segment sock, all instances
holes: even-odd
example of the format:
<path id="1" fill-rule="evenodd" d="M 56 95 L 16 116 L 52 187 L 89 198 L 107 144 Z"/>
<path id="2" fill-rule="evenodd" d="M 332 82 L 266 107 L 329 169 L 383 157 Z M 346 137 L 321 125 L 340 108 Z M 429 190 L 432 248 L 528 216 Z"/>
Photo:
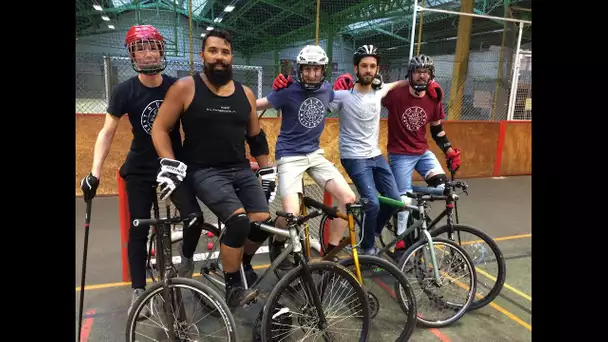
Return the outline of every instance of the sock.
<path id="1" fill-rule="evenodd" d="M 230 288 L 236 285 L 240 285 L 241 283 L 241 279 L 240 270 L 235 271 L 237 272 L 224 272 L 224 277 L 226 284 L 226 288 Z"/>
<path id="2" fill-rule="evenodd" d="M 242 262 L 244 267 L 247 268 L 247 266 L 251 267 L 251 261 L 253 257 L 254 254 L 250 255 L 244 253 L 243 255 Z"/>
<path id="3" fill-rule="evenodd" d="M 333 249 L 337 247 L 337 246 L 330 243 L 328 243 L 327 252 L 325 253 L 329 254 Z"/>

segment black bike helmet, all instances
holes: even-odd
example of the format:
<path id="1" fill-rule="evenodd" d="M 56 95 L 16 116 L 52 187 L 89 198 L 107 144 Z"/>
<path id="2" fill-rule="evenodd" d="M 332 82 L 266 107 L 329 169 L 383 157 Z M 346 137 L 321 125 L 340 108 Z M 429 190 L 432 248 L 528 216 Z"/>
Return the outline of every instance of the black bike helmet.
<path id="1" fill-rule="evenodd" d="M 412 74 L 418 69 L 425 69 L 429 72 L 430 76 L 429 80 L 433 80 L 435 76 L 435 69 L 433 60 L 429 56 L 423 55 L 415 56 L 409 61 L 408 68 L 408 78 L 409 82 L 413 89 L 417 92 L 423 91 L 427 89 L 428 83 L 422 84 L 414 84 L 412 77 Z"/>
<path id="2" fill-rule="evenodd" d="M 378 53 L 377 48 L 373 45 L 362 45 L 356 50 L 353 56 L 353 63 L 354 65 L 358 65 L 361 59 L 365 57 L 371 56 L 376 58 L 377 64 L 381 63 L 380 62 L 380 57 Z"/>

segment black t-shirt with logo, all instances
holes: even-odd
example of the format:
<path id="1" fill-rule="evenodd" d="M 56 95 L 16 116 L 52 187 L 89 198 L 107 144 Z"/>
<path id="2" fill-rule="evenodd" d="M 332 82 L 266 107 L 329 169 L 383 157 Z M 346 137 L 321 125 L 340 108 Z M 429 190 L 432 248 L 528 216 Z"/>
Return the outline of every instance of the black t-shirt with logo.
<path id="1" fill-rule="evenodd" d="M 163 81 L 161 85 L 153 88 L 144 86 L 139 79 L 135 76 L 115 86 L 111 95 L 107 112 L 112 115 L 119 118 L 126 114 L 131 124 L 133 137 L 128 155 L 120 171 L 122 177 L 134 174 L 147 175 L 151 176 L 156 174 L 160 167 L 158 156 L 152 142 L 151 133 L 152 124 L 164 99 L 165 95 L 169 88 L 177 79 L 167 75 L 162 75 Z M 171 139 L 175 156 L 179 161 L 182 151 L 182 145 L 180 133 L 180 121 L 178 120 L 169 134 Z"/>

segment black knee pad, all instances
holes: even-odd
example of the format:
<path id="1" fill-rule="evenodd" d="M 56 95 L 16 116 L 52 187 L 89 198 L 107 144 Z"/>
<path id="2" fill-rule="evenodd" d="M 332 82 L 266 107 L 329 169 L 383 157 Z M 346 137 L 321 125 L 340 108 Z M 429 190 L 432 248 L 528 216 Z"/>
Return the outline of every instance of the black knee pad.
<path id="1" fill-rule="evenodd" d="M 249 234 L 248 239 L 253 242 L 260 243 L 264 242 L 268 237 L 271 233 L 268 232 L 261 229 L 256 226 L 258 225 L 251 224 L 251 228 Z M 274 221 L 271 217 L 265 221 L 261 222 L 261 223 L 275 227 L 274 226 Z"/>
<path id="2" fill-rule="evenodd" d="M 222 239 L 222 243 L 230 247 L 235 248 L 239 248 L 243 246 L 246 239 L 250 231 L 250 222 L 248 216 L 245 214 L 238 214 L 230 217 L 225 223 L 225 227 L 226 231 L 223 235 Z"/>
<path id="3" fill-rule="evenodd" d="M 445 184 L 449 181 L 446 175 L 444 174 L 437 174 L 427 179 L 425 179 L 426 183 L 431 187 L 435 187 L 435 188 L 443 184 Z"/>

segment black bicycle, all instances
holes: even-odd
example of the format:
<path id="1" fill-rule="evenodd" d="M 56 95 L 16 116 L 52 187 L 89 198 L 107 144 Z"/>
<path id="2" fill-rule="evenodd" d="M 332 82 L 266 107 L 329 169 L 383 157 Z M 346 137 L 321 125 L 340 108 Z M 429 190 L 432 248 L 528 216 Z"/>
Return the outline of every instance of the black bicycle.
<path id="1" fill-rule="evenodd" d="M 156 265 L 159 275 L 159 280 L 148 287 L 136 301 L 127 318 L 126 335 L 126 341 L 130 342 L 150 340 L 155 341 L 169 341 L 218 340 L 238 341 L 238 336 L 235 321 L 221 295 L 205 284 L 191 279 L 177 277 L 177 271 L 172 260 L 171 235 L 171 226 L 175 224 L 190 225 L 202 218 L 195 215 L 186 218 L 178 216 L 173 217 L 159 218 L 158 202 L 155 197 L 154 204 L 155 219 L 137 219 L 133 221 L 134 226 L 149 225 L 155 230 L 155 244 L 157 248 L 156 259 Z M 192 319 L 187 317 L 188 312 L 192 312 Z M 188 296 L 187 289 L 193 294 Z"/>
<path id="2" fill-rule="evenodd" d="M 282 276 L 269 295 L 262 310 L 257 317 L 253 334 L 253 341 L 299 341 L 319 339 L 329 341 L 367 341 L 371 322 L 370 308 L 366 292 L 352 273 L 345 267 L 333 262 L 323 261 L 308 263 L 303 248 L 305 237 L 300 228 L 307 221 L 322 214 L 318 209 L 304 216 L 297 216 L 279 211 L 275 214 L 287 219 L 287 227 L 283 229 L 258 222 L 253 223 L 262 230 L 288 238 L 290 242 L 285 249 L 253 284 L 248 284 L 242 264 L 241 269 L 242 281 L 245 288 L 256 289 L 255 296 L 249 304 L 256 300 L 260 293 L 259 285 L 269 274 L 273 274 L 282 261 L 293 255 L 296 267 Z M 201 275 L 220 291 L 226 291 L 221 264 L 218 259 L 206 258 L 201 268 Z M 216 250 L 225 231 L 214 228 L 213 233 L 219 237 L 211 250 Z"/>

